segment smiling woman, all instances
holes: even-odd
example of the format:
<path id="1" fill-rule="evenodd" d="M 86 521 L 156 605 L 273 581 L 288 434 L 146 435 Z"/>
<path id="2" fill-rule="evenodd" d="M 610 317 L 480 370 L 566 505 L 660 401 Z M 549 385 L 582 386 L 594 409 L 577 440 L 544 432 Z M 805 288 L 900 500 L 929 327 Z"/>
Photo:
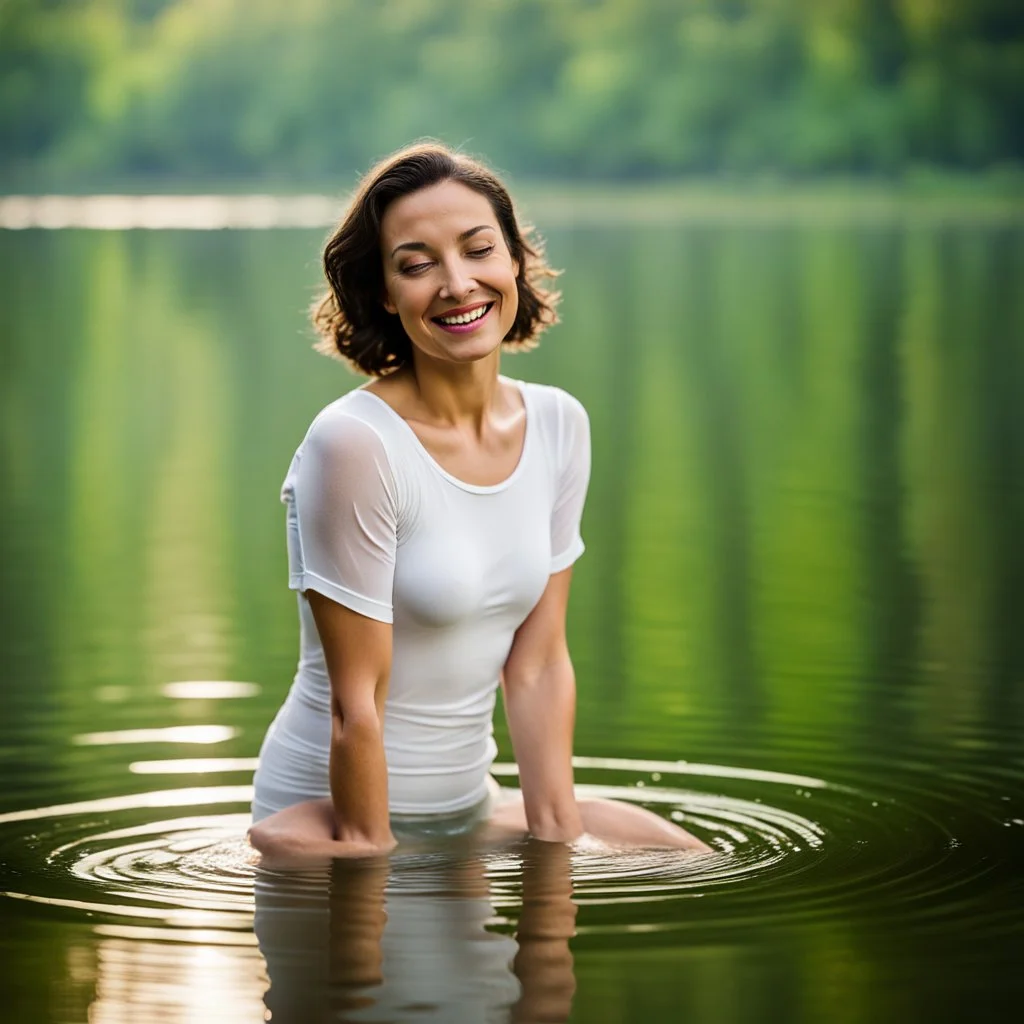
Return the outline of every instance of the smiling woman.
<path id="1" fill-rule="evenodd" d="M 284 484 L 291 586 L 298 594 L 302 647 L 295 681 L 263 744 L 255 780 L 252 843 L 267 856 L 360 856 L 390 850 L 399 836 L 424 825 L 455 832 L 482 827 L 490 835 L 574 842 L 586 833 L 614 843 L 707 850 L 699 840 L 650 812 L 614 802 L 576 799 L 571 762 L 576 685 L 564 631 L 572 564 L 583 552 L 580 523 L 590 470 L 589 419 L 578 401 L 557 388 L 510 380 L 499 373 L 502 347 L 531 345 L 555 316 L 556 295 L 540 285 L 552 273 L 518 224 L 508 193 L 489 169 L 437 145 L 420 145 L 399 153 L 370 172 L 324 254 L 330 291 L 313 312 L 325 347 L 375 379 L 320 411 L 296 453 Z M 521 794 L 502 791 L 489 773 L 496 753 L 491 722 L 500 686 L 519 769 Z"/>
<path id="2" fill-rule="evenodd" d="M 510 351 L 532 348 L 544 328 L 558 321 L 555 311 L 559 295 L 545 287 L 545 281 L 558 275 L 544 261 L 543 247 L 528 226 L 519 225 L 509 193 L 493 173 L 481 163 L 436 145 L 425 144 L 409 147 L 381 163 L 367 174 L 352 200 L 348 214 L 328 242 L 324 254 L 325 272 L 330 288 L 313 309 L 314 323 L 321 336 L 320 352 L 345 359 L 358 370 L 373 378 L 408 364 L 412 357 L 411 341 L 404 324 L 384 302 L 387 265 L 382 256 L 393 260 L 404 254 L 409 265 L 405 273 L 415 277 L 429 271 L 432 258 L 427 239 L 414 234 L 394 239 L 394 248 L 388 249 L 382 234 L 386 212 L 397 199 L 412 198 L 418 190 L 453 184 L 464 186 L 460 191 L 485 202 L 475 206 L 482 219 L 465 224 L 457 242 L 477 258 L 486 247 L 501 243 L 514 268 L 516 307 L 501 344 Z M 474 236 L 484 229 L 491 236 L 484 242 Z M 447 196 L 460 195 L 449 190 Z"/>
<path id="3" fill-rule="evenodd" d="M 518 309 L 516 278 L 518 263 L 504 240 L 487 199 L 461 183 L 448 180 L 398 199 L 386 211 L 380 228 L 383 251 L 391 250 L 384 264 L 385 311 L 397 317 L 417 353 L 458 363 L 473 361 L 496 352 L 512 328 Z M 464 222 L 485 219 L 489 221 L 452 233 Z"/>

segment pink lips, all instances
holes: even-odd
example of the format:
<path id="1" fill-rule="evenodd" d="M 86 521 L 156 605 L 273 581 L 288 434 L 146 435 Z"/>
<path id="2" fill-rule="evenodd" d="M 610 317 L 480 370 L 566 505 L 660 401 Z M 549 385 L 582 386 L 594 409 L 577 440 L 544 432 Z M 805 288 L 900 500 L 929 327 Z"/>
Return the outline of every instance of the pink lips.
<path id="1" fill-rule="evenodd" d="M 494 308 L 494 304 L 492 301 L 484 314 L 475 320 L 462 324 L 447 324 L 443 323 L 438 319 L 434 319 L 433 322 L 446 332 L 459 334 L 471 332 L 482 324 L 486 322 Z M 460 311 L 456 310 L 446 314 L 447 316 L 458 315 Z M 471 307 L 464 312 L 473 311 L 471 310 L 478 307 Z"/>

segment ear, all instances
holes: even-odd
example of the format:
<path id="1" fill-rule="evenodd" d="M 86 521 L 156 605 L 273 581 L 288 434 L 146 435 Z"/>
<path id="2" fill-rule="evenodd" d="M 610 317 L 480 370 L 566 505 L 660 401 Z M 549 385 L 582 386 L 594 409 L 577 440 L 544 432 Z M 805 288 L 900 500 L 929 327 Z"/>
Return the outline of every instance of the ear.
<path id="1" fill-rule="evenodd" d="M 382 300 L 382 304 L 385 310 L 391 314 L 397 314 L 397 308 L 386 290 Z"/>

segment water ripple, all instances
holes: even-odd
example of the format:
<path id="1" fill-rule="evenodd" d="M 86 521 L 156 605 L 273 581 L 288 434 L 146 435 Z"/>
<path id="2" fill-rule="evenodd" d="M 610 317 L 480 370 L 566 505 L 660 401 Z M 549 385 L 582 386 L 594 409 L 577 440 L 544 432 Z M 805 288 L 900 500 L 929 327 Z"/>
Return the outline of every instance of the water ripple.
<path id="1" fill-rule="evenodd" d="M 572 889 L 581 911 L 580 934 L 638 930 L 655 932 L 811 919 L 842 910 L 880 924 L 888 917 L 928 925 L 950 916 L 964 921 L 965 905 L 975 906 L 967 921 L 995 931 L 1016 926 L 1005 899 L 1008 884 L 1007 867 L 1024 849 L 1024 812 L 1016 795 L 993 796 L 977 779 L 966 779 L 945 794 L 931 792 L 929 801 L 908 781 L 880 793 L 809 776 L 685 762 L 579 758 L 576 769 L 583 795 L 627 800 L 652 809 L 701 836 L 713 850 L 700 856 L 660 850 L 613 851 L 601 846 L 581 846 L 573 854 Z M 250 786 L 219 786 L 150 792 L 0 815 L 0 867 L 9 880 L 7 897 L 85 911 L 108 921 L 148 919 L 151 926 L 230 931 L 250 929 L 258 858 L 244 841 Z M 451 888 L 452 845 L 436 839 L 399 849 L 390 861 L 392 892 Z M 514 847 L 480 853 L 498 918 L 514 918 L 521 901 L 522 850 Z M 326 887 L 323 871 L 292 875 L 283 885 L 312 898 Z M 497 766 L 497 775 L 515 775 L 514 766 Z M 161 813 L 169 807 L 187 812 L 169 819 Z M 976 796 L 966 803 L 962 791 L 969 788 Z M 984 899 L 998 890 L 1004 899 Z"/>

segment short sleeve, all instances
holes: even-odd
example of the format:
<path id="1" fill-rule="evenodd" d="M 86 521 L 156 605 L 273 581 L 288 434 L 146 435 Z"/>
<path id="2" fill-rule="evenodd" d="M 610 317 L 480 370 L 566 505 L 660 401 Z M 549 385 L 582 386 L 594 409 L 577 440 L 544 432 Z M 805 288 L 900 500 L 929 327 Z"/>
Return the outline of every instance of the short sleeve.
<path id="1" fill-rule="evenodd" d="M 564 392 L 560 392 L 558 406 L 557 454 L 559 471 L 551 520 L 551 574 L 558 572 L 574 563 L 584 551 L 580 525 L 589 481 L 591 461 L 589 421 L 586 411 L 578 401 Z"/>
<path id="2" fill-rule="evenodd" d="M 394 480 L 382 440 L 372 427 L 351 415 L 328 411 L 317 418 L 294 458 L 280 495 L 287 508 L 289 588 L 298 591 L 314 590 L 363 615 L 384 622 L 393 622 L 392 599 L 397 531 L 397 516 Z"/>

